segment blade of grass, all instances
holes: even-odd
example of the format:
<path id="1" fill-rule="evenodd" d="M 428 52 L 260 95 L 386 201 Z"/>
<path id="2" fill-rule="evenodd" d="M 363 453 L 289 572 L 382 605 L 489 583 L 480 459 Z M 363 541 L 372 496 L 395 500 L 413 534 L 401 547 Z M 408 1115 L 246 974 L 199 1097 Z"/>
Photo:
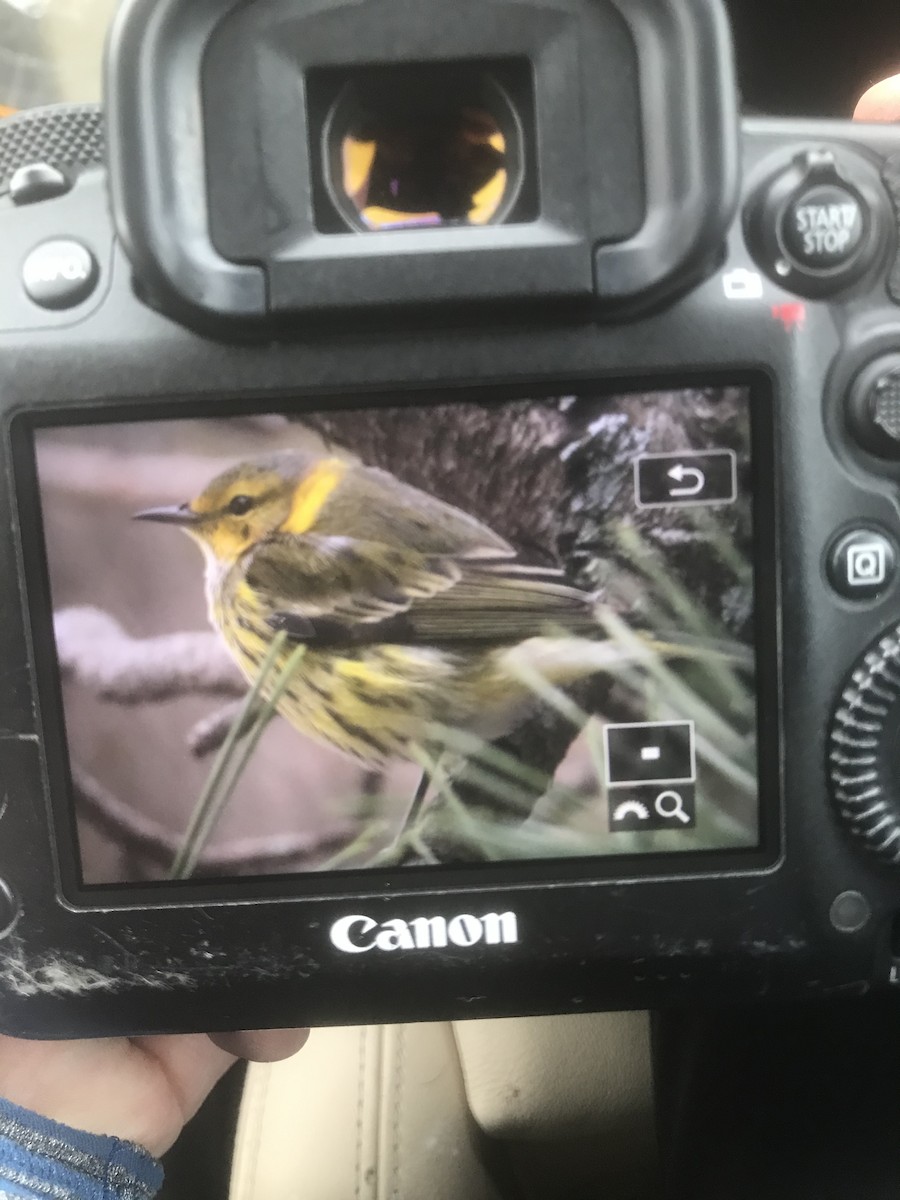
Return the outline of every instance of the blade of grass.
<path id="1" fill-rule="evenodd" d="M 636 567 L 655 587 L 660 597 L 670 608 L 675 617 L 681 620 L 690 632 L 709 639 L 722 640 L 723 632 L 721 626 L 676 579 L 659 555 L 631 525 L 622 522 L 615 531 L 619 545 Z M 739 709 L 746 706 L 746 690 L 740 678 L 726 659 L 712 656 L 705 665 L 711 676 L 724 691 L 724 698 L 729 705 Z"/>
<path id="2" fill-rule="evenodd" d="M 184 839 L 170 869 L 169 879 L 188 879 L 196 867 L 200 855 L 258 744 L 262 734 L 274 715 L 276 707 L 306 651 L 306 645 L 297 646 L 278 675 L 272 693 L 259 704 L 261 694 L 287 636 L 280 632 L 273 640 L 248 697 L 248 708 L 259 706 L 259 711 L 248 732 L 241 736 L 243 726 L 243 707 L 221 749 L 206 785 L 196 805 Z"/>
<path id="3" fill-rule="evenodd" d="M 507 752 L 469 732 L 435 724 L 430 729 L 430 741 L 440 744 L 442 749 L 453 750 L 464 759 L 464 766 L 457 778 L 474 785 L 504 803 L 510 803 L 520 809 L 523 815 L 530 816 L 535 805 L 543 801 L 552 806 L 561 819 L 568 819 L 567 814 L 583 806 L 586 798 L 579 791 L 556 782 L 552 777 L 528 765 Z"/>
<path id="4" fill-rule="evenodd" d="M 718 745 L 698 733 L 695 739 L 697 755 L 713 769 L 748 797 L 755 797 L 758 790 L 756 776 L 752 769 L 748 769 L 721 751 Z M 754 758 L 755 754 L 748 756 Z"/>
<path id="5" fill-rule="evenodd" d="M 521 656 L 507 655 L 504 666 L 539 699 L 580 731 L 584 728 L 590 716 L 567 694 L 544 677 L 539 671 L 522 661 Z"/>
<path id="6" fill-rule="evenodd" d="M 202 831 L 204 841 L 210 836 L 215 825 L 228 802 L 254 753 L 263 734 L 275 715 L 278 702 L 288 687 L 295 670 L 306 653 L 307 647 L 301 644 L 295 648 L 277 678 L 275 686 L 271 694 L 260 707 L 260 711 L 244 742 L 236 748 L 236 757 L 227 781 L 222 789 L 215 810 L 211 807 L 208 820 Z"/>
<path id="7" fill-rule="evenodd" d="M 495 745 L 485 741 L 477 735 L 452 727 L 434 723 L 428 728 L 429 740 L 433 740 L 445 747 L 456 751 L 468 758 L 475 757 L 488 767 L 511 778 L 519 780 L 535 790 L 547 791 L 553 784 L 552 777 L 541 771 L 528 765 Z"/>
<path id="8" fill-rule="evenodd" d="M 740 553 L 718 519 L 707 509 L 700 507 L 686 509 L 687 516 L 699 532 L 705 534 L 710 544 L 721 561 L 733 574 L 738 582 L 752 583 L 753 573 L 752 566 Z"/>
<path id="9" fill-rule="evenodd" d="M 536 696 L 570 722 L 580 731 L 584 731 L 589 752 L 601 792 L 604 787 L 605 771 L 604 759 L 595 723 L 591 722 L 590 716 L 563 691 L 544 677 L 537 669 L 513 655 L 508 655 L 505 660 L 506 667 Z"/>
<path id="10" fill-rule="evenodd" d="M 444 803 L 460 826 L 469 834 L 472 826 L 471 815 L 455 791 L 440 761 L 436 761 L 420 746 L 413 743 L 408 748 L 408 753 L 422 768 L 428 775 Z"/>
<path id="11" fill-rule="evenodd" d="M 373 842 L 388 834 L 390 827 L 389 821 L 381 819 L 372 821 L 349 843 L 326 860 L 318 869 L 322 871 L 335 870 L 370 850 Z M 364 865 L 373 865 L 369 863 Z"/>
<path id="12" fill-rule="evenodd" d="M 431 865 L 437 865 L 439 861 L 430 848 L 418 834 L 413 834 L 410 838 L 410 847 L 416 851 L 424 863 Z"/>
<path id="13" fill-rule="evenodd" d="M 691 719 L 703 727 L 708 736 L 719 745 L 722 751 L 739 761 L 744 755 L 744 739 L 709 705 L 692 689 L 685 684 L 668 667 L 654 650 L 648 646 L 619 618 L 608 610 L 598 614 L 598 618 L 610 637 L 635 650 L 635 656 L 640 666 L 664 688 L 668 700 L 680 714 L 682 719 Z"/>
<path id="14" fill-rule="evenodd" d="M 192 813 L 182 844 L 175 857 L 168 873 L 170 879 L 180 879 L 187 850 L 208 807 L 228 769 L 235 746 L 242 737 L 246 736 L 253 723 L 249 718 L 257 707 L 262 689 L 286 640 L 286 634 L 282 632 L 275 636 L 261 665 L 257 676 L 243 701 L 215 758 L 203 788 Z"/>
<path id="15" fill-rule="evenodd" d="M 615 528 L 615 536 L 620 548 L 632 564 L 656 586 L 658 596 L 667 603 L 675 615 L 693 632 L 699 635 L 720 639 L 724 632 L 719 624 L 677 580 L 660 556 L 640 535 L 632 525 L 622 522 Z"/>
<path id="16" fill-rule="evenodd" d="M 521 819 L 528 816 L 536 803 L 546 792 L 535 793 L 532 789 L 525 793 L 519 784 L 499 776 L 479 765 L 474 760 L 468 760 L 461 774 L 456 777 L 457 784 L 461 781 L 468 785 L 474 785 L 479 791 L 488 795 L 499 801 Z"/>

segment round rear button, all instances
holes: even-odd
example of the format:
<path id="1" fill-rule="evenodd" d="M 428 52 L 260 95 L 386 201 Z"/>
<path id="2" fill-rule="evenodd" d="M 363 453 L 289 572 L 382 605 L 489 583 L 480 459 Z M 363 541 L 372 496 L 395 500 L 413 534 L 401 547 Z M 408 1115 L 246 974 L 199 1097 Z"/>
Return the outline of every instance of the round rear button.
<path id="1" fill-rule="evenodd" d="M 832 587 L 842 596 L 851 600 L 867 600 L 877 597 L 894 583 L 897 563 L 897 552 L 893 541 L 883 533 L 874 529 L 862 527 L 843 533 L 833 543 L 828 552 L 827 571 Z"/>
<path id="2" fill-rule="evenodd" d="M 881 355 L 860 371 L 853 381 L 848 394 L 848 415 L 850 427 L 863 448 L 874 454 L 887 459 L 900 459 L 900 353 Z"/>
<path id="3" fill-rule="evenodd" d="M 785 290 L 816 299 L 836 294 L 858 282 L 880 261 L 895 226 L 880 177 L 872 164 L 846 147 L 819 146 L 798 151 L 752 193 L 744 215 L 748 247 L 764 271 Z"/>
<path id="4" fill-rule="evenodd" d="M 22 277 L 26 293 L 37 305 L 52 310 L 64 310 L 78 305 L 90 296 L 98 282 L 99 270 L 94 256 L 83 244 L 73 239 L 55 239 L 41 244 L 31 251 L 23 264 Z"/>

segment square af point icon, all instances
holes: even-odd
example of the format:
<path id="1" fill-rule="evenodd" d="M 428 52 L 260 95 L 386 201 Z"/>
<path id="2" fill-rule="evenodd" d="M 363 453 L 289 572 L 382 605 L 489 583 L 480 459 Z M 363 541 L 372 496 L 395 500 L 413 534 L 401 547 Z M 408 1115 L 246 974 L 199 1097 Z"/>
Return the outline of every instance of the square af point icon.
<path id="1" fill-rule="evenodd" d="M 695 725 L 692 720 L 630 723 L 604 726 L 603 731 L 607 781 L 610 788 L 647 784 L 694 783 L 696 779 Z"/>

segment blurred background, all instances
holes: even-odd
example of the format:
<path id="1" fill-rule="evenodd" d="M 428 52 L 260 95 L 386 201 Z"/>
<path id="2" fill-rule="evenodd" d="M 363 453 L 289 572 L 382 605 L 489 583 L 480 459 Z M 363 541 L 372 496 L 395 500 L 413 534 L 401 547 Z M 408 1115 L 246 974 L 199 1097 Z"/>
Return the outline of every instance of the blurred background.
<path id="1" fill-rule="evenodd" d="M 0 0 L 0 106 L 17 109 L 64 101 L 90 101 L 99 100 L 102 52 L 107 28 L 117 0 Z"/>
<path id="2" fill-rule="evenodd" d="M 895 0 L 867 0 L 862 4 L 831 4 L 816 0 L 727 0 L 735 35 L 740 80 L 745 108 L 762 113 L 793 115 L 850 116 L 857 99 L 869 85 L 900 69 L 900 7 Z M 113 0 L 0 0 L 0 106 L 19 108 L 61 101 L 99 100 L 102 45 L 115 4 Z"/>

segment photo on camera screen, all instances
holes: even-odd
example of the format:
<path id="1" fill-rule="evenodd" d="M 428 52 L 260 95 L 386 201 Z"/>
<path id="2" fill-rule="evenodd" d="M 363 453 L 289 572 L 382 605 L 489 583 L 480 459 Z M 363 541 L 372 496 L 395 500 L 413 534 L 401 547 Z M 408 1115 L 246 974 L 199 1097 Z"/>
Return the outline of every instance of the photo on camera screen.
<path id="1" fill-rule="evenodd" d="M 37 474 L 80 875 L 85 886 L 411 867 L 420 868 L 754 848 L 759 842 L 750 395 L 745 387 L 716 387 L 608 395 L 594 390 L 534 399 L 420 397 L 295 404 L 278 413 L 42 426 L 34 430 Z"/>

